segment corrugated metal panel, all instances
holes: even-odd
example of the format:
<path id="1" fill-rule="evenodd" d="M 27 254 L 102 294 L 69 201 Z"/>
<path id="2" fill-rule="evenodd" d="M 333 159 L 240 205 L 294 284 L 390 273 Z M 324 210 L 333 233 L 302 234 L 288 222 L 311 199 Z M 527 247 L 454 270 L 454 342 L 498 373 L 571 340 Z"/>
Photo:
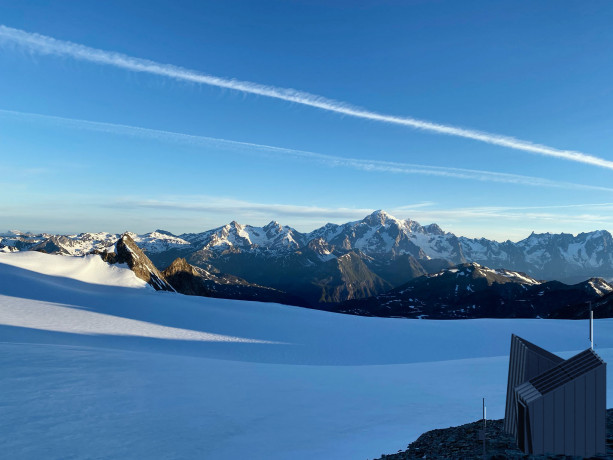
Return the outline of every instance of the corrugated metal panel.
<path id="1" fill-rule="evenodd" d="M 574 455 L 575 411 L 575 396 L 574 385 L 567 385 L 564 387 L 565 395 L 564 405 L 565 423 L 565 443 L 564 454 L 570 456 Z"/>
<path id="2" fill-rule="evenodd" d="M 507 397 L 505 410 L 504 429 L 507 432 L 517 436 L 517 413 L 515 397 L 515 387 L 538 375 L 564 361 L 563 359 L 552 353 L 537 346 L 532 343 L 513 334 L 511 338 L 511 342 L 509 362 L 509 369 L 507 389 Z"/>
<path id="3" fill-rule="evenodd" d="M 585 389 L 585 382 L 584 375 L 576 378 L 574 382 L 575 390 L 575 432 L 574 451 L 574 455 L 582 455 L 585 450 L 586 440 L 585 432 L 586 410 L 585 402 L 586 398 Z"/>
<path id="4" fill-rule="evenodd" d="M 530 420 L 532 425 L 532 430 L 528 437 L 532 440 L 533 449 L 531 453 L 542 453 L 544 450 L 544 410 L 543 406 L 544 406 L 542 397 L 541 397 L 528 404 L 529 412 L 531 416 Z"/>
<path id="5" fill-rule="evenodd" d="M 596 383 L 596 377 L 595 372 L 589 372 L 584 375 L 585 387 L 585 409 L 586 413 L 585 424 L 585 442 L 586 456 L 592 456 L 596 453 L 594 448 L 596 441 L 595 431 L 596 425 L 596 401 L 595 397 Z"/>
<path id="6" fill-rule="evenodd" d="M 543 403 L 543 452 L 554 452 L 555 450 L 554 441 L 555 443 L 554 435 L 555 415 L 554 392 L 550 392 L 549 394 L 544 395 L 542 399 Z"/>
<path id="7" fill-rule="evenodd" d="M 528 415 L 529 423 L 520 424 L 526 432 L 517 434 L 518 445 L 523 445 L 524 452 L 540 455 L 547 454 L 589 457 L 605 452 L 606 382 L 606 365 L 593 350 L 589 349 L 514 388 L 517 404 L 525 405 L 525 411 Z"/>
<path id="8" fill-rule="evenodd" d="M 606 364 L 603 365 L 595 370 L 595 406 L 595 444 L 598 449 L 604 449 L 606 437 Z"/>
<path id="9" fill-rule="evenodd" d="M 565 423 L 566 419 L 565 414 L 565 387 L 561 387 L 553 392 L 554 406 L 553 419 L 554 423 L 553 444 L 553 452 L 565 452 Z"/>
<path id="10" fill-rule="evenodd" d="M 534 378 L 530 379 L 531 383 L 543 394 L 561 386 L 577 377 L 598 366 L 604 363 L 590 348 L 559 364 L 546 372 Z"/>

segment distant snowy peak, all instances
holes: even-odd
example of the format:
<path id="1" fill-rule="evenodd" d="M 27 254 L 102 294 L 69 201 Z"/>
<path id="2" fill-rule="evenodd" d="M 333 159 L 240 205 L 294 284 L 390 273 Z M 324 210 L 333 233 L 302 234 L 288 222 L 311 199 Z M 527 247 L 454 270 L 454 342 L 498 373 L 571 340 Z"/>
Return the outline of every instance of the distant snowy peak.
<path id="1" fill-rule="evenodd" d="M 229 249 L 265 251 L 293 251 L 305 245 L 306 241 L 303 234 L 288 226 L 283 226 L 274 221 L 262 227 L 247 225 L 242 225 L 233 220 L 230 224 L 202 233 L 181 235 L 181 238 L 193 245 L 198 249 L 206 249 L 216 251 Z"/>
<path id="2" fill-rule="evenodd" d="M 341 225 L 328 224 L 310 233 L 309 239 L 322 238 L 334 246 L 348 250 L 357 250 L 369 256 L 386 254 L 395 257 L 407 254 L 419 259 L 442 258 L 449 258 L 455 262 L 463 261 L 459 252 L 455 237 L 442 231 L 438 225 L 432 224 L 425 227 L 410 219 L 404 220 L 397 219 L 384 211 L 378 210 L 361 220 Z"/>
<path id="3" fill-rule="evenodd" d="M 402 221 L 392 216 L 388 213 L 382 210 L 377 210 L 364 218 L 361 222 L 365 223 L 372 226 L 387 226 L 393 223 L 397 225 L 402 225 Z"/>
<path id="4" fill-rule="evenodd" d="M 445 235 L 446 231 L 445 233 L 437 224 L 433 223 L 424 227 L 423 228 L 427 234 L 441 236 Z"/>
<path id="5" fill-rule="evenodd" d="M 530 285 L 535 285 L 542 284 L 542 281 L 537 280 L 531 277 L 524 273 L 520 272 L 513 271 L 505 269 L 495 269 L 494 272 L 499 275 L 507 278 L 511 281 L 521 284 Z"/>
<path id="6" fill-rule="evenodd" d="M 337 257 L 334 253 L 334 247 L 329 244 L 322 238 L 316 238 L 307 243 L 307 248 L 317 256 L 321 261 L 325 262 L 333 259 Z"/>
<path id="7" fill-rule="evenodd" d="M 556 264 L 566 264 L 584 269 L 597 268 L 605 266 L 613 266 L 613 238 L 611 234 L 604 230 L 585 233 L 581 233 L 576 236 L 564 233 L 558 234 L 547 233 L 543 234 L 532 233 L 529 237 L 517 243 L 517 247 L 524 253 L 526 262 L 539 267 Z"/>
<path id="8" fill-rule="evenodd" d="M 12 237 L 27 236 L 31 236 L 32 234 L 27 232 L 23 232 L 19 230 L 10 230 L 4 233 L 0 233 L 0 237 Z"/>
<path id="9" fill-rule="evenodd" d="M 601 278 L 592 278 L 586 281 L 586 286 L 597 295 L 602 296 L 613 292 L 613 286 Z"/>
<path id="10" fill-rule="evenodd" d="M 435 273 L 425 275 L 426 278 L 439 278 L 437 277 L 460 279 L 458 280 L 485 279 L 488 285 L 495 283 L 502 284 L 511 283 L 534 286 L 543 283 L 523 273 L 504 269 L 494 269 L 475 263 L 465 263 L 457 266 L 445 269 Z"/>
<path id="11" fill-rule="evenodd" d="M 503 267 L 513 271 L 526 273 L 535 278 L 576 283 L 592 277 L 613 277 L 613 238 L 609 232 L 603 230 L 575 235 L 569 234 L 534 233 L 517 243 L 460 237 L 443 230 L 436 224 L 423 225 L 410 219 L 401 220 L 380 209 L 360 220 L 341 224 L 329 223 L 306 234 L 274 221 L 261 227 L 241 224 L 235 221 L 221 227 L 199 233 L 188 233 L 177 236 L 161 229 L 142 235 L 130 234 L 134 241 L 161 266 L 166 266 L 178 256 L 192 260 L 189 255 L 199 252 L 204 259 L 235 253 L 247 253 L 274 259 L 291 257 L 297 251 L 307 251 L 309 242 L 320 239 L 334 249 L 335 253 L 325 254 L 318 249 L 317 258 L 323 260 L 352 251 L 371 261 L 380 268 L 385 264 L 392 265 L 399 260 L 411 257 L 421 266 L 421 273 L 434 271 L 446 264 L 455 265 L 468 262 L 475 262 L 488 267 Z M 17 230 L 0 235 L 0 251 L 33 250 L 69 255 L 82 255 L 111 246 L 117 241 L 120 235 L 105 233 L 85 233 L 74 235 L 29 234 Z"/>
<path id="12" fill-rule="evenodd" d="M 117 240 L 117 235 L 113 235 L 106 233 L 84 233 L 76 235 L 56 235 L 42 234 L 36 235 L 21 233 L 17 236 L 10 236 L 0 237 L 0 245 L 13 248 L 13 250 L 34 250 L 42 252 L 76 256 L 81 256 L 96 250 L 112 244 Z"/>
<path id="13" fill-rule="evenodd" d="M 95 233 L 84 233 L 69 235 L 56 235 L 42 234 L 36 235 L 20 233 L 19 236 L 8 236 L 0 237 L 0 246 L 16 248 L 13 250 L 34 250 L 42 252 L 74 256 L 82 256 L 97 251 L 103 251 L 107 248 L 114 245 L 119 239 L 121 235 L 102 232 Z M 153 253 L 162 252 L 170 249 L 189 246 L 190 243 L 169 233 L 157 231 L 142 235 L 126 232 L 145 252 Z"/>
<path id="14" fill-rule="evenodd" d="M 137 235 L 132 233 L 128 233 L 134 241 L 141 249 L 147 253 L 158 253 L 174 249 L 184 249 L 191 246 L 191 243 L 168 232 L 156 230 L 156 231 L 141 235 Z"/>

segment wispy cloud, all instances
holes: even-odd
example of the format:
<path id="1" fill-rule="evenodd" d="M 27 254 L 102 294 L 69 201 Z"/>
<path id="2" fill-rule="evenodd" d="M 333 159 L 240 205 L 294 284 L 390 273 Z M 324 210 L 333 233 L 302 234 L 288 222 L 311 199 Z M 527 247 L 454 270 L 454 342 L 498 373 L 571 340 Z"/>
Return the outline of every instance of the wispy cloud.
<path id="1" fill-rule="evenodd" d="M 484 237 L 502 240 L 510 239 L 517 240 L 524 238 L 532 231 L 574 232 L 589 231 L 599 228 L 610 228 L 613 224 L 613 203 L 592 203 L 546 206 L 487 206 L 448 208 L 432 202 L 420 202 L 385 209 L 392 215 L 401 219 L 409 218 L 424 224 L 436 222 L 445 230 L 460 235 L 478 238 Z M 154 198 L 126 197 L 102 204 L 100 206 L 127 210 L 154 210 L 157 214 L 162 213 L 172 217 L 173 222 L 181 221 L 183 216 L 196 216 L 204 222 L 211 223 L 209 227 L 221 225 L 237 218 L 241 223 L 261 225 L 275 219 L 307 233 L 327 222 L 342 223 L 361 219 L 375 210 L 368 208 L 324 207 L 271 203 L 261 203 L 216 196 L 194 196 L 179 195 Z M 193 225 L 193 217 L 184 217 L 185 221 Z"/>
<path id="2" fill-rule="evenodd" d="M 220 196 L 198 195 L 170 195 L 154 199 L 135 197 L 125 197 L 109 202 L 105 202 L 105 206 L 115 208 L 136 209 L 140 208 L 184 212 L 224 214 L 269 218 L 269 216 L 321 218 L 329 218 L 339 222 L 349 219 L 360 219 L 373 212 L 373 208 L 323 207 L 273 203 L 261 203 Z M 433 202 L 419 202 L 387 209 L 390 214 L 399 218 L 409 218 L 418 220 L 423 223 L 479 218 L 492 219 L 501 218 L 511 220 L 524 219 L 563 222 L 574 222 L 578 220 L 589 223 L 606 224 L 613 224 L 613 203 L 588 203 L 564 205 L 520 206 L 486 206 L 447 208 L 442 208 Z M 571 211 L 578 208 L 584 211 L 578 214 Z"/>
<path id="3" fill-rule="evenodd" d="M 613 192 L 611 187 L 556 181 L 538 177 L 471 169 L 446 167 L 366 159 L 349 158 L 306 151 L 266 145 L 201 136 L 111 123 L 90 121 L 0 109 L 0 117 L 2 115 L 27 121 L 39 121 L 53 123 L 75 129 L 85 129 L 93 131 L 146 138 L 167 142 L 229 149 L 250 154 L 263 154 L 297 158 L 321 163 L 333 167 L 342 167 L 369 172 L 434 176 L 468 180 L 514 184 L 525 186 Z"/>
<path id="4" fill-rule="evenodd" d="M 67 195 L 59 201 L 55 196 L 51 201 L 34 195 L 27 207 L 0 202 L 0 215 L 22 229 L 71 233 L 83 231 L 126 231 L 147 232 L 161 227 L 179 234 L 186 232 L 199 232 L 220 226 L 237 219 L 241 224 L 263 225 L 275 219 L 284 225 L 289 225 L 303 232 L 308 232 L 328 222 L 340 224 L 362 219 L 375 209 L 340 206 L 313 206 L 296 204 L 259 202 L 224 196 L 198 195 L 161 195 L 154 197 L 132 196 L 82 195 L 79 202 L 72 202 L 71 208 L 78 210 L 80 229 L 66 228 L 66 220 L 58 219 L 72 196 Z M 527 237 L 532 231 L 543 232 L 578 232 L 613 228 L 613 203 L 584 203 L 563 205 L 448 207 L 440 203 L 428 202 L 417 202 L 399 206 L 382 206 L 387 212 L 400 219 L 410 218 L 424 224 L 435 222 L 445 230 L 463 236 L 504 240 L 508 239 L 517 240 Z"/>
<path id="5" fill-rule="evenodd" d="M 613 169 L 613 161 L 576 151 L 559 149 L 522 140 L 507 136 L 432 122 L 409 117 L 404 117 L 384 114 L 364 109 L 342 102 L 290 88 L 283 88 L 234 79 L 219 77 L 180 67 L 93 48 L 67 41 L 59 40 L 46 36 L 0 25 L 0 46 L 18 46 L 29 51 L 45 55 L 65 56 L 98 64 L 111 66 L 131 71 L 151 74 L 183 81 L 229 89 L 251 94 L 292 102 L 344 115 L 373 121 L 406 126 L 417 129 L 441 134 L 465 138 L 522 151 Z"/>
<path id="6" fill-rule="evenodd" d="M 292 217 L 324 219 L 358 219 L 372 213 L 375 209 L 363 208 L 331 207 L 305 206 L 286 204 L 252 202 L 225 197 L 209 196 L 169 196 L 156 199 L 146 199 L 135 197 L 128 197 L 112 201 L 105 206 L 115 208 L 136 209 L 140 208 L 171 211 L 201 213 L 228 214 L 226 215 L 270 219 L 270 216 Z M 410 206 L 417 208 L 430 204 L 428 203 L 418 203 Z"/>
<path id="7" fill-rule="evenodd" d="M 584 203 L 582 204 L 556 205 L 526 206 L 486 206 L 449 208 L 445 209 L 434 206 L 428 209 L 417 208 L 410 205 L 397 207 L 389 211 L 399 216 L 410 215 L 412 219 L 427 221 L 434 221 L 442 225 L 449 225 L 453 227 L 460 225 L 464 226 L 467 221 L 476 226 L 483 221 L 491 223 L 504 221 L 516 223 L 529 223 L 534 226 L 538 223 L 557 227 L 561 224 L 572 224 L 574 228 L 579 224 L 583 226 L 587 224 L 609 227 L 613 226 L 613 203 Z M 547 231 L 553 231 L 550 227 Z"/>

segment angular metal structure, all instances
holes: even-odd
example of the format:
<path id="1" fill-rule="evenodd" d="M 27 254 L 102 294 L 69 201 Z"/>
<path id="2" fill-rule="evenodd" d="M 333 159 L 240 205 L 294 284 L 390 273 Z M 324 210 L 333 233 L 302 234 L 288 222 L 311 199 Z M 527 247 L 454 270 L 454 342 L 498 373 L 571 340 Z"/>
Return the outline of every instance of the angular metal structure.
<path id="1" fill-rule="evenodd" d="M 564 360 L 558 356 L 533 344 L 532 343 L 513 334 L 511 340 L 507 393 L 504 424 L 504 430 L 508 433 L 512 434 L 517 438 L 517 414 L 515 392 L 515 387 L 537 376 L 563 362 Z"/>
<path id="2" fill-rule="evenodd" d="M 540 455 L 547 454 L 589 457 L 605 453 L 606 405 L 606 363 L 590 348 L 565 361 L 558 357 L 516 336 L 512 336 L 511 359 L 509 370 L 509 383 L 507 394 L 507 412 L 505 418 L 505 429 L 515 435 L 519 448 L 526 453 Z M 548 369 L 530 377 L 526 381 L 515 384 L 521 379 L 522 371 L 526 375 L 534 372 L 540 361 Z M 531 360 L 538 364 L 525 364 Z M 551 366 L 554 361 L 558 362 Z"/>

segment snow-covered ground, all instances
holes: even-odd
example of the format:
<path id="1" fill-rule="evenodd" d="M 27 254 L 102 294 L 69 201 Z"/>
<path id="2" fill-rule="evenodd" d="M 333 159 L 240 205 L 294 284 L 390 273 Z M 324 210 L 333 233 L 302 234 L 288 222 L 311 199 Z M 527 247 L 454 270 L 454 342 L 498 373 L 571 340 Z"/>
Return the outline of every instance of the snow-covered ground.
<path id="1" fill-rule="evenodd" d="M 515 333 L 565 357 L 588 346 L 586 321 L 498 320 L 430 321 L 353 317 L 280 305 L 191 297 L 149 290 L 126 269 L 109 267 L 96 257 L 74 258 L 31 253 L 0 254 L 0 453 L 10 459 L 51 458 L 248 458 L 287 459 L 336 458 L 367 459 L 402 449 L 424 431 L 473 421 L 481 417 L 481 397 L 486 397 L 490 418 L 503 417 L 510 334 Z M 613 320 L 598 320 L 595 327 L 597 352 L 609 363 L 613 362 Z M 613 394 L 609 384 L 608 401 Z"/>

